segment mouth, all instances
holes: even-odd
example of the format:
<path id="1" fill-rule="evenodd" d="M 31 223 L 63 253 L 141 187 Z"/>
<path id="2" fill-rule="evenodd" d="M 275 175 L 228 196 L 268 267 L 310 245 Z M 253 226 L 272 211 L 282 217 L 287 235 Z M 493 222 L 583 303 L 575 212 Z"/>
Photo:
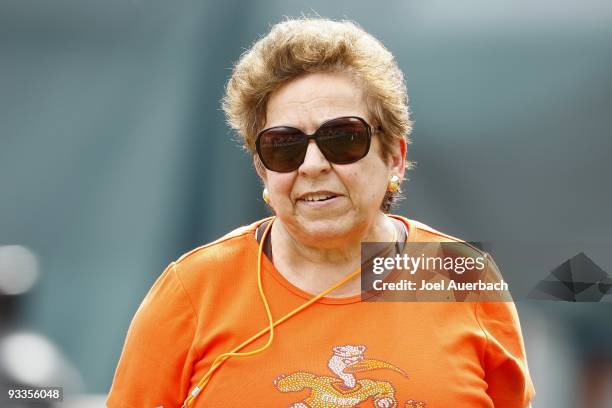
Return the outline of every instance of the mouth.
<path id="1" fill-rule="evenodd" d="M 308 203 L 312 203 L 323 202 L 328 201 L 340 196 L 339 194 L 334 193 L 326 191 L 319 191 L 317 192 L 307 193 L 300 196 L 297 201 L 302 201 Z"/>

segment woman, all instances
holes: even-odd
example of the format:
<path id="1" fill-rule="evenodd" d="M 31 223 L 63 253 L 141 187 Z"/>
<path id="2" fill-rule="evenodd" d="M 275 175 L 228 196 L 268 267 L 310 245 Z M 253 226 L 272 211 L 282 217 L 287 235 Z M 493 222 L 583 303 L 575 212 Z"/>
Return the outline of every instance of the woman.
<path id="1" fill-rule="evenodd" d="M 276 216 L 237 230 L 212 243 L 189 252 L 168 267 L 151 289 L 132 321 L 108 400 L 108 407 L 201 407 L 286 406 L 295 407 L 525 407 L 534 394 L 526 363 L 518 319 L 512 303 L 446 302 L 363 302 L 359 276 L 362 242 L 435 242 L 456 240 L 414 221 L 387 215 L 405 173 L 407 136 L 411 130 L 403 75 L 391 55 L 379 42 L 352 23 L 300 18 L 278 24 L 241 57 L 228 83 L 223 106 L 231 126 L 242 135 L 264 185 L 264 198 Z"/>

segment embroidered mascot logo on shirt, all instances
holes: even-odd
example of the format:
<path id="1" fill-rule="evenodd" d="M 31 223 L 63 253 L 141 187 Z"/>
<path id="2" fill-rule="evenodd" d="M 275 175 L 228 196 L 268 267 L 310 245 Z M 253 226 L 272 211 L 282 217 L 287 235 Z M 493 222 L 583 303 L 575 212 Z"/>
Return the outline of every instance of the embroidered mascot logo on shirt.
<path id="1" fill-rule="evenodd" d="M 397 372 L 407 377 L 406 373 L 401 369 L 384 361 L 364 358 L 365 346 L 361 345 L 345 345 L 333 347 L 333 356 L 328 360 L 328 367 L 337 377 L 320 376 L 307 372 L 300 371 L 287 375 L 281 374 L 273 382 L 277 389 L 282 392 L 297 392 L 306 389 L 310 389 L 311 393 L 305 400 L 291 404 L 289 408 L 350 408 L 371 399 L 375 408 L 396 408 L 395 390 L 390 382 L 367 379 L 359 379 L 355 378 L 355 373 L 381 369 L 389 369 Z M 406 401 L 405 408 L 424 408 L 425 404 L 420 401 Z"/>

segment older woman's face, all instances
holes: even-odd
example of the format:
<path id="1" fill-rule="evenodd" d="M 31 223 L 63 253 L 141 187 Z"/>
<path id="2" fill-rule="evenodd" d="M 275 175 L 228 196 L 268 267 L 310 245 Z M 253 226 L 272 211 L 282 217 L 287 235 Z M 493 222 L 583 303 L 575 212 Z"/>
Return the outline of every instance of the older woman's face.
<path id="1" fill-rule="evenodd" d="M 303 164 L 294 172 L 282 173 L 266 170 L 262 176 L 270 194 L 271 204 L 280 220 L 293 236 L 304 244 L 314 246 L 331 246 L 350 237 L 361 236 L 370 229 L 380 213 L 379 209 L 387 188 L 389 179 L 393 174 L 403 178 L 404 168 L 405 142 L 398 142 L 388 161 L 382 159 L 379 136 L 373 133 L 370 151 L 366 157 L 354 163 L 341 165 L 330 163 L 311 139 Z M 312 135 L 324 121 L 344 116 L 358 116 L 363 118 L 374 128 L 368 114 L 361 87 L 348 75 L 343 73 L 314 73 L 291 81 L 272 94 L 267 105 L 266 128 L 276 126 L 292 126 Z"/>

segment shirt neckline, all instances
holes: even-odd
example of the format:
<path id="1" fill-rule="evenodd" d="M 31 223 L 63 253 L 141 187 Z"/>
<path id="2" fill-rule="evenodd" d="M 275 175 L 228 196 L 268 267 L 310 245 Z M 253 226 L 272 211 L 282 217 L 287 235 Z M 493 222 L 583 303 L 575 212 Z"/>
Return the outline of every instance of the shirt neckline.
<path id="1" fill-rule="evenodd" d="M 263 270 L 269 273 L 279 284 L 292 293 L 306 300 L 313 299 L 316 295 L 303 290 L 293 284 L 281 274 L 267 256 L 262 253 L 262 266 Z M 324 297 L 318 300 L 316 303 L 335 305 L 357 303 L 370 298 L 376 295 L 375 293 L 362 292 L 361 294 L 345 297 Z M 401 222 L 406 229 L 406 242 L 411 242 L 415 240 L 416 231 L 410 220 L 400 216 L 392 215 L 388 216 Z M 257 230 L 262 223 L 270 220 L 270 218 L 266 218 L 256 225 L 254 233 L 251 234 L 252 240 L 258 250 L 259 244 L 256 236 Z"/>

